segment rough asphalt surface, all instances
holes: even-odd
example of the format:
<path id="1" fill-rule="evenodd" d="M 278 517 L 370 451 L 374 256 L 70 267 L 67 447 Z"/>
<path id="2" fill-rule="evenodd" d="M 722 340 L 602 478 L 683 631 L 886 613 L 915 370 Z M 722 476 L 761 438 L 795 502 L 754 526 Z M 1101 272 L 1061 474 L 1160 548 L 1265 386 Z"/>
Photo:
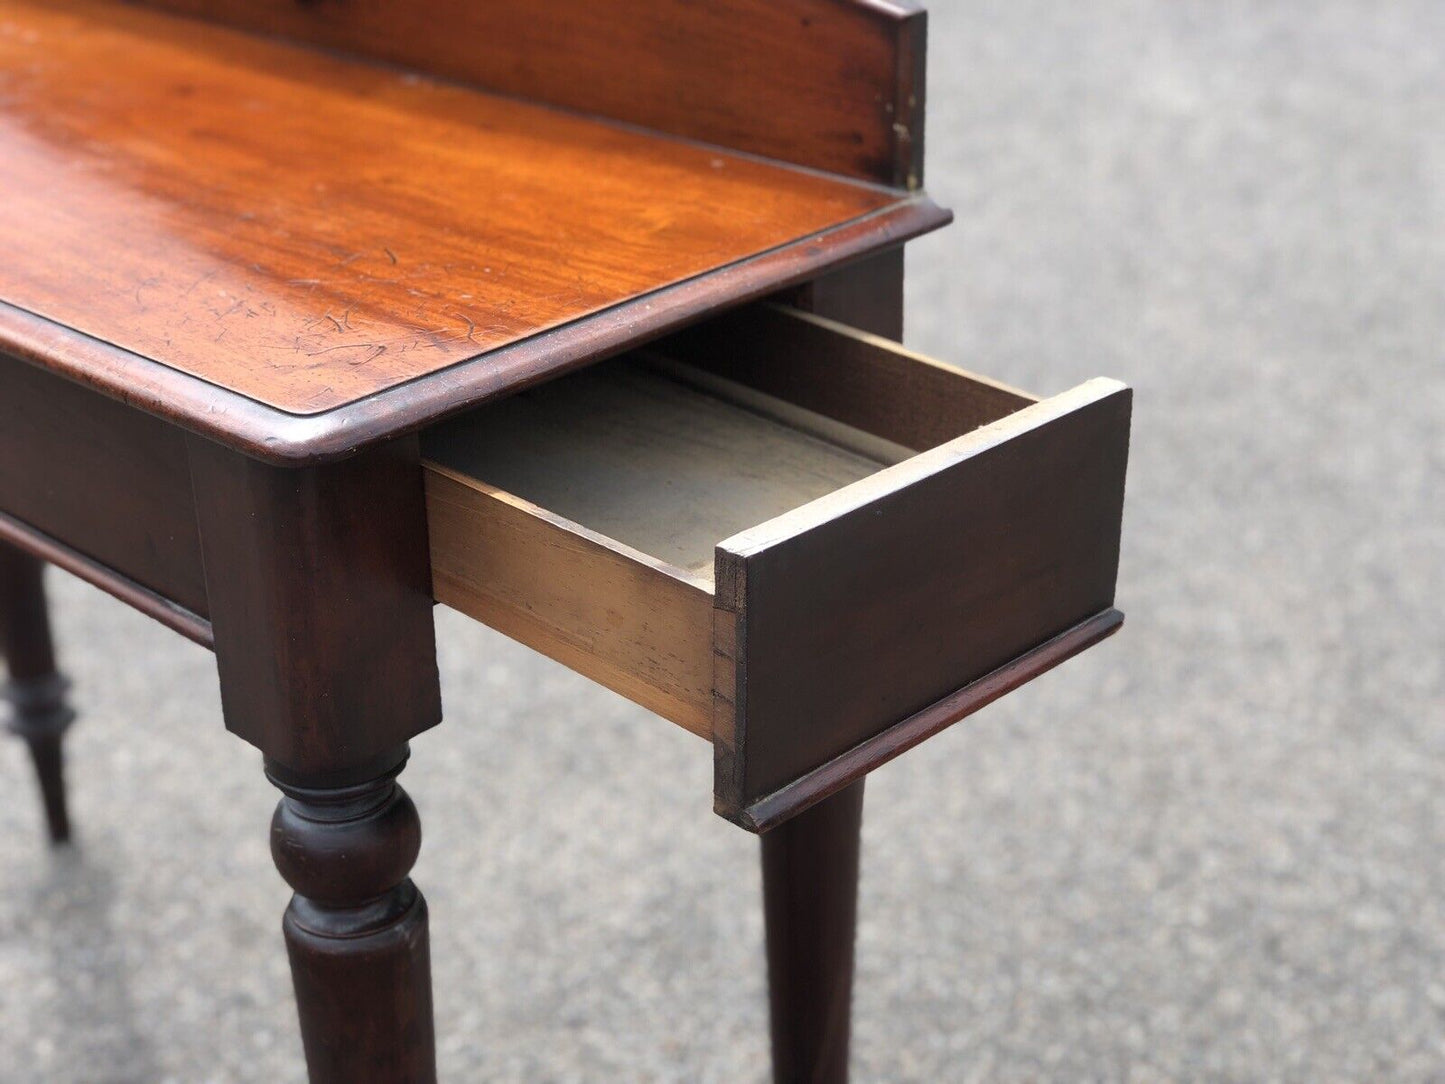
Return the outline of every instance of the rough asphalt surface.
<path id="1" fill-rule="evenodd" d="M 943 0 L 932 14 L 929 186 L 959 222 L 910 249 L 909 344 L 1043 393 L 1106 373 L 1138 388 L 1120 599 L 1130 618 L 1123 634 L 876 773 L 868 787 L 854 1065 L 858 1082 L 1445 1080 L 1445 115 L 1445 7 L 1436 0 L 1098 0 L 1094 4 Z M 441 1066 L 447 1081 L 764 1081 L 766 1053 L 755 842 L 709 813 L 710 755 L 696 739 L 477 625 L 439 613 L 448 722 L 416 743 L 406 779 L 428 833 L 416 876 L 431 901 Z M 210 656 L 65 576 L 55 576 L 58 623 L 84 715 L 70 743 L 79 847 L 53 856 L 40 844 L 38 806 L 19 744 L 0 745 L 0 1082 L 18 1084 L 301 1081 L 302 1068 L 278 920 L 287 896 L 266 851 L 273 794 L 255 754 L 222 731 Z"/>

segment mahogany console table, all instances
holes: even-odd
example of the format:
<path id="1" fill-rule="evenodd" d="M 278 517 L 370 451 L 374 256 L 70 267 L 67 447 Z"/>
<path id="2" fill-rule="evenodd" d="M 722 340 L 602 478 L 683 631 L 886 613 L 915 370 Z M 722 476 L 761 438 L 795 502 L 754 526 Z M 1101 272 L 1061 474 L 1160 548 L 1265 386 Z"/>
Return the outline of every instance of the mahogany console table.
<path id="1" fill-rule="evenodd" d="M 426 902 L 408 877 L 422 838 L 416 810 L 397 782 L 411 738 L 441 721 L 432 603 L 451 605 L 618 691 L 711 744 L 717 813 L 762 837 L 775 1070 L 780 1082 L 845 1080 L 860 814 L 866 773 L 1111 632 L 1130 409 L 1128 389 L 1100 379 L 1045 400 L 902 350 L 902 243 L 950 218 L 921 193 L 925 15 L 908 0 L 553 0 L 542 6 L 487 0 L 0 0 L 0 629 L 17 732 L 32 748 L 53 838 L 67 837 L 60 738 L 70 720 L 42 598 L 41 561 L 61 566 L 216 652 L 226 728 L 264 752 L 268 778 L 284 793 L 271 828 L 276 866 L 296 892 L 283 920 L 310 1077 L 319 1084 L 432 1081 L 435 1076 Z"/>

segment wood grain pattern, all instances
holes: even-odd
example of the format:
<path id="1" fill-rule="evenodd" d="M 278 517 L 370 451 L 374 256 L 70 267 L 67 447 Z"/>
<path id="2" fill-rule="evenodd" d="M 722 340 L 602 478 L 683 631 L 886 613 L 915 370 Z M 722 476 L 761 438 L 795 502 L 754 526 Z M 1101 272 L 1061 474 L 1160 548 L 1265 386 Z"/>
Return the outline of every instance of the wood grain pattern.
<path id="1" fill-rule="evenodd" d="M 77 0 L 48 4 L 3 0 L 0 7 L 0 242 L 0 297 L 10 304 L 290 414 L 313 414 L 344 406 L 649 293 L 898 205 L 899 195 L 243 35 L 186 19 Z"/>
<path id="2" fill-rule="evenodd" d="M 121 576 L 203 618 L 209 612 L 196 525 L 185 436 L 180 430 L 55 376 L 0 354 L 0 510 Z"/>
<path id="3" fill-rule="evenodd" d="M 778 409 L 741 406 L 683 383 L 672 371 L 658 372 L 639 358 L 618 360 L 509 398 L 425 434 L 427 497 L 435 598 L 513 637 L 702 736 L 709 736 L 713 715 L 711 646 L 713 554 L 718 540 L 881 470 L 883 464 L 776 419 Z"/>
<path id="4" fill-rule="evenodd" d="M 735 311 L 606 366 L 478 411 L 427 438 L 439 462 L 427 467 L 434 561 L 459 607 L 703 735 L 701 651 L 711 641 L 717 811 L 753 831 L 764 831 L 855 781 L 889 758 L 1115 630 L 1122 617 L 1112 610 L 1131 393 L 1113 381 L 1094 381 L 1046 401 L 915 355 L 877 336 L 771 304 Z M 755 504 L 742 481 L 787 459 L 752 432 L 758 426 L 790 427 L 803 448 L 826 442 L 857 449 L 859 428 L 896 451 L 899 441 L 932 449 L 821 487 L 788 489 L 793 508 L 763 523 L 771 500 Z M 671 603 L 710 530 L 749 519 L 758 524 L 716 546 L 715 588 Z M 687 643 L 687 678 L 656 662 L 676 640 Z M 688 394 L 659 395 L 657 382 L 681 382 Z M 659 675 L 685 695 L 658 696 Z M 879 325 L 895 325 L 896 307 L 882 306 Z"/>
<path id="5" fill-rule="evenodd" d="M 344 458 L 369 445 L 400 436 L 493 399 L 600 360 L 685 325 L 717 309 L 759 298 L 883 245 L 894 245 L 947 223 L 951 216 L 924 198 L 914 198 L 853 221 L 818 237 L 805 238 L 618 304 L 577 321 L 539 333 L 410 382 L 320 414 L 295 416 L 0 301 L 0 351 L 54 372 L 186 430 L 274 465 L 311 466 Z"/>
<path id="6" fill-rule="evenodd" d="M 758 349 L 772 364 L 727 369 L 784 395 L 783 399 L 671 359 L 673 349 L 706 337 L 690 334 L 482 409 L 424 436 L 435 597 L 716 742 L 721 811 L 746 826 L 758 800 L 918 713 L 1108 604 L 1112 594 L 1127 427 L 1127 390 L 1103 380 L 1045 402 L 914 355 L 875 337 L 786 310 L 762 307 L 716 320 L 715 362 Z M 795 392 L 805 403 L 896 435 L 967 434 L 890 467 L 854 454 L 854 430 L 840 437 L 786 397 Z M 717 550 L 718 597 L 700 555 Z M 811 376 L 794 384 L 773 375 L 792 366 Z M 818 795 L 798 786 L 788 802 L 810 804 Z M 727 530 L 744 523 L 756 525 L 717 545 Z M 773 335 L 793 352 L 763 342 Z M 919 421 L 906 424 L 911 401 Z"/>
<path id="7" fill-rule="evenodd" d="M 148 0 L 155 6 L 355 53 L 508 93 L 825 170 L 915 188 L 921 179 L 924 93 L 925 12 L 910 0 L 715 0 L 703 4 L 669 0 L 553 0 L 537 5 L 508 0 L 358 0 L 300 3 L 293 0 Z"/>
<path id="8" fill-rule="evenodd" d="M 1131 392 L 1113 381 L 1096 380 L 1037 404 L 720 544 L 715 589 L 720 650 L 716 672 L 717 810 L 742 823 L 748 806 L 1112 604 L 1117 567 Z"/>
<path id="9" fill-rule="evenodd" d="M 685 572 L 434 461 L 427 464 L 426 489 L 435 599 L 552 658 L 705 738 L 710 734 L 712 715 L 710 620 L 712 600 L 709 580 Z"/>

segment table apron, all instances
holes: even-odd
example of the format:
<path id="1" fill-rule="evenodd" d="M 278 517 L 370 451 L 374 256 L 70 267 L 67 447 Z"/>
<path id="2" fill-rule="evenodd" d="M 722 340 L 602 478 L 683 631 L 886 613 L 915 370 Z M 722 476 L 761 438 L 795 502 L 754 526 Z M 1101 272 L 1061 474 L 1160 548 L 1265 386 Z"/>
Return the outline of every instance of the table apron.
<path id="1" fill-rule="evenodd" d="M 185 433 L 174 426 L 14 358 L 0 355 L 0 528 L 13 541 L 166 621 L 164 610 L 188 611 L 191 627 L 165 621 L 195 639 L 209 613 Z"/>

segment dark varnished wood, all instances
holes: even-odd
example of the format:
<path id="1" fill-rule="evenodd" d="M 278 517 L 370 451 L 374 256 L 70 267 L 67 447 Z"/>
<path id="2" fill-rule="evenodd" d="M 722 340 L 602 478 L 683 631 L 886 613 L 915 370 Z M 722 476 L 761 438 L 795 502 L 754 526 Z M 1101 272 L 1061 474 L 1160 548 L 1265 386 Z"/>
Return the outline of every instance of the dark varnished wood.
<path id="1" fill-rule="evenodd" d="M 416 439 L 402 439 L 333 465 L 292 470 L 267 466 L 195 437 L 191 439 L 191 461 L 226 726 L 267 754 L 273 775 L 291 771 L 311 782 L 363 778 L 397 747 L 441 718 L 422 482 Z"/>
<path id="2" fill-rule="evenodd" d="M 392 442 L 332 465 L 298 469 L 270 467 L 195 437 L 190 450 L 226 726 L 264 751 L 268 776 L 285 794 L 272 825 L 273 853 L 278 869 L 296 893 L 283 921 L 312 1084 L 427 1084 L 436 1079 L 425 902 L 407 877 L 420 845 L 420 825 L 411 802 L 395 783 L 410 738 L 441 720 L 419 451 L 415 437 Z"/>
<path id="3" fill-rule="evenodd" d="M 396 783 L 408 739 L 440 719 L 417 427 L 779 289 L 814 319 L 763 308 L 711 322 L 674 343 L 708 373 L 908 448 L 944 447 L 863 490 L 736 539 L 717 553 L 715 642 L 690 618 L 712 599 L 699 583 L 681 607 L 642 614 L 644 627 L 678 612 L 719 661 L 698 730 L 714 702 L 718 810 L 764 836 L 763 863 L 774 1068 L 779 1082 L 846 1082 L 864 773 L 1119 626 L 1111 601 L 1129 400 L 1117 389 L 1050 414 L 1021 393 L 976 380 L 961 401 L 956 378 L 827 321 L 839 317 L 886 337 L 902 335 L 902 241 L 947 219 L 927 201 L 155 15 L 78 1 L 0 1 L 0 334 L 0 537 L 66 563 L 217 650 L 227 726 L 265 751 L 269 776 L 284 793 L 271 828 L 276 867 L 295 892 L 283 922 L 312 1084 L 430 1084 L 436 1076 L 426 905 L 408 876 L 422 840 L 416 809 Z M 911 190 L 921 172 L 923 16 L 878 0 L 731 0 L 716 4 L 555 4 L 159 0 L 155 3 Z M 0 543 L 0 618 L 22 733 L 35 750 L 54 835 L 66 834 L 58 737 L 67 719 L 34 559 Z M 1045 423 L 961 446 L 958 431 L 1032 409 Z M 614 589 L 604 618 L 633 603 Z"/>
<path id="4" fill-rule="evenodd" d="M 148 3 L 489 87 L 507 98 L 145 10 L 81 0 L 0 0 L 0 418 L 0 611 L 23 733 L 54 732 L 53 757 L 35 759 L 59 796 L 62 701 L 34 561 L 3 542 L 64 564 L 217 651 L 227 727 L 262 749 L 281 798 L 271 829 L 276 867 L 295 892 L 283 922 L 312 1084 L 430 1083 L 436 1077 L 426 904 L 409 877 L 422 840 L 417 811 L 396 782 L 410 738 L 440 720 L 418 428 L 694 323 L 673 345 L 704 371 L 699 387 L 733 385 L 889 443 L 934 450 L 738 535 L 718 552 L 715 582 L 698 575 L 647 611 L 633 557 L 595 537 L 545 562 L 534 545 L 576 525 L 527 512 L 499 564 L 498 533 L 454 550 L 483 556 L 482 588 L 507 571 L 525 588 L 513 602 L 535 622 L 579 601 L 581 631 L 641 628 L 641 646 L 677 653 L 679 627 L 689 643 L 685 701 L 692 728 L 715 739 L 718 810 L 763 836 L 774 1065 L 778 1081 L 843 1084 L 847 1067 L 863 775 L 896 754 L 1119 627 L 1112 594 L 1128 415 L 1127 391 L 1091 385 L 1050 403 L 913 358 L 828 318 L 894 338 L 902 332 L 902 242 L 948 218 L 920 195 L 923 13 L 888 0 L 750 0 L 522 5 L 485 0 L 152 0 Z M 723 310 L 768 294 L 816 314 L 803 318 L 766 307 L 713 319 Z M 613 687 L 630 687 L 635 653 L 618 655 Z M 529 589 L 566 594 L 585 590 L 542 613 Z M 537 101 L 621 119 L 654 132 L 537 106 Z M 606 589 L 588 578 L 598 550 L 612 563 Z M 1006 426 L 971 440 L 958 432 L 1018 414 Z M 873 183 L 786 167 L 756 152 Z M 459 509 L 476 493 L 453 476 Z"/>
<path id="5" fill-rule="evenodd" d="M 902 342 L 904 318 L 904 249 L 902 245 L 880 252 L 833 271 L 815 277 L 792 290 L 780 294 L 778 298 L 795 309 L 832 319 L 896 342 Z"/>
<path id="6" fill-rule="evenodd" d="M 7 543 L 72 574 L 203 647 L 212 648 L 213 640 L 210 622 L 156 592 L 151 590 L 13 517 L 0 512 L 0 543 Z"/>
<path id="7" fill-rule="evenodd" d="M 432 1084 L 437 1079 L 426 902 L 408 876 L 420 850 L 421 826 L 414 804 L 395 780 L 403 759 L 371 779 L 343 788 L 307 787 L 290 776 L 272 778 L 284 794 L 272 821 L 271 844 L 276 867 L 295 892 L 283 921 L 311 1084 Z"/>
<path id="8" fill-rule="evenodd" d="M 983 689 L 1024 681 L 1073 654 L 1055 638 L 1112 607 L 1128 433 L 1128 390 L 1113 381 L 1092 381 L 1046 401 L 910 353 L 898 345 L 812 314 L 766 305 L 733 312 L 613 363 L 492 404 L 427 434 L 428 498 L 436 597 L 714 741 L 717 809 L 747 828 L 760 827 L 752 807 L 766 799 L 770 825 L 849 780 L 828 767 L 846 755 L 849 773 L 878 765 L 905 735 L 936 731 L 986 701 Z"/>
<path id="9" fill-rule="evenodd" d="M 499 91 L 820 169 L 905 187 L 921 182 L 924 91 L 925 12 L 910 0 L 712 0 L 701 5 L 664 0 L 551 0 L 541 5 L 502 0 L 378 0 L 302 3 L 293 0 L 149 0 L 156 6 L 381 59 Z"/>
<path id="10" fill-rule="evenodd" d="M 43 566 L 38 558 L 0 541 L 0 652 L 7 664 L 8 682 L 0 688 L 0 700 L 8 700 L 13 714 L 9 729 L 27 743 L 35 767 L 51 842 L 64 843 L 71 837 L 65 793 L 62 744 L 63 736 L 75 715 L 64 699 L 68 683 L 58 671 L 43 584 Z"/>
<path id="11" fill-rule="evenodd" d="M 1117 632 L 1123 623 L 1124 615 L 1112 607 L 1089 618 L 906 719 L 857 744 L 781 788 L 751 803 L 737 819 L 752 831 L 766 833 L 817 804 L 822 803 L 896 757 L 1059 664 Z"/>
<path id="12" fill-rule="evenodd" d="M 125 579 L 202 617 L 208 612 L 184 434 L 180 430 L 54 375 L 0 354 L 0 511 Z"/>
<path id="13" fill-rule="evenodd" d="M 135 401 L 275 458 L 286 456 L 286 435 L 175 397 L 167 386 L 183 373 L 287 415 L 326 414 L 395 388 L 421 395 L 432 417 L 489 381 L 509 387 L 523 379 L 514 356 L 458 374 L 435 393 L 405 386 L 564 327 L 573 353 L 547 351 L 544 370 L 588 359 L 598 333 L 585 319 L 706 275 L 698 300 L 715 305 L 737 290 L 774 288 L 849 256 L 849 245 L 878 246 L 941 223 L 945 216 L 918 199 L 265 41 L 184 19 L 74 0 L 57 6 L 6 0 L 0 64 L 6 118 L 0 176 L 8 198 L 0 208 L 0 300 L 89 337 L 60 352 L 32 327 L 0 309 L 0 345 Z M 92 340 L 162 363 L 170 375 L 95 357 Z M 687 320 L 686 290 L 654 322 Z M 417 419 L 390 411 L 384 433 L 398 432 Z M 727 269 L 762 259 L 761 282 Z"/>
<path id="14" fill-rule="evenodd" d="M 719 546 L 716 577 L 718 680 L 716 805 L 720 814 L 747 824 L 747 807 L 1056 636 L 1113 606 L 1131 394 L 1113 381 L 1092 381 L 933 450 Z"/>
<path id="15" fill-rule="evenodd" d="M 774 1084 L 843 1084 L 847 1083 L 864 781 L 860 778 L 842 791 L 763 836 L 761 842 Z"/>
<path id="16" fill-rule="evenodd" d="M 9 544 L 0 543 L 0 652 L 4 657 L 10 682 L 27 683 L 50 678 L 56 673 L 56 660 L 43 582 L 43 562 Z"/>

